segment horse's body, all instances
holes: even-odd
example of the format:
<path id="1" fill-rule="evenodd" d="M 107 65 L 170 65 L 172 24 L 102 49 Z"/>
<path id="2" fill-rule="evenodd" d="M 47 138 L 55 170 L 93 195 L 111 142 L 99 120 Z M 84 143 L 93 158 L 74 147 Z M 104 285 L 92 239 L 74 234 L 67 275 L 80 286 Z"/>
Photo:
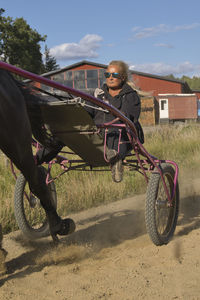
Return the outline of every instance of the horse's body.
<path id="1" fill-rule="evenodd" d="M 0 148 L 22 173 L 28 182 L 30 189 L 40 200 L 42 205 L 46 212 L 50 227 L 51 236 L 59 234 L 60 227 L 62 222 L 51 203 L 51 196 L 46 185 L 44 176 L 40 168 L 36 165 L 32 151 L 32 131 L 27 110 L 25 98 L 21 90 L 11 75 L 6 71 L 0 69 Z M 0 245 L 1 247 L 1 240 Z"/>

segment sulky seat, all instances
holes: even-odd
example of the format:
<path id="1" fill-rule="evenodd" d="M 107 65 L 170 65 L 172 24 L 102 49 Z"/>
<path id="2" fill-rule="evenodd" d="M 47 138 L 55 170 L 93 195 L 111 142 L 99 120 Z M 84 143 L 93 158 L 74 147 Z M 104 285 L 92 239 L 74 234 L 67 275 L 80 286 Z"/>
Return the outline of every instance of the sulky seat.
<path id="1" fill-rule="evenodd" d="M 97 128 L 93 120 L 89 114 L 79 102 L 75 99 L 71 100 L 49 102 L 45 102 L 40 104 L 41 115 L 46 128 L 51 132 L 51 134 L 68 147 L 76 154 L 84 160 L 85 162 L 94 167 L 107 165 L 107 164 L 104 158 L 104 141 L 102 137 L 99 133 Z"/>

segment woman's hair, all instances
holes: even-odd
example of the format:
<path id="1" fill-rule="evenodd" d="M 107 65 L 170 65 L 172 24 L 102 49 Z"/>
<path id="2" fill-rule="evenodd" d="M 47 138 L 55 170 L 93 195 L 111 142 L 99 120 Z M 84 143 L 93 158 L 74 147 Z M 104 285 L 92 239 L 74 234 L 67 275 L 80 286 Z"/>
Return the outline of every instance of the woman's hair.
<path id="1" fill-rule="evenodd" d="M 129 69 L 128 65 L 124 62 L 119 60 L 114 60 L 110 62 L 109 65 L 109 66 L 113 65 L 111 66 L 117 66 L 119 69 L 119 71 L 122 76 L 125 83 L 127 83 L 129 75 Z"/>
<path id="2" fill-rule="evenodd" d="M 127 83 L 133 89 L 141 96 L 150 96 L 151 94 L 151 92 L 145 92 L 140 90 L 135 84 L 132 79 L 131 72 L 129 70 L 129 66 L 124 62 L 120 60 L 114 60 L 109 63 L 109 66 L 118 66 L 120 74 L 122 75 L 124 83 Z"/>

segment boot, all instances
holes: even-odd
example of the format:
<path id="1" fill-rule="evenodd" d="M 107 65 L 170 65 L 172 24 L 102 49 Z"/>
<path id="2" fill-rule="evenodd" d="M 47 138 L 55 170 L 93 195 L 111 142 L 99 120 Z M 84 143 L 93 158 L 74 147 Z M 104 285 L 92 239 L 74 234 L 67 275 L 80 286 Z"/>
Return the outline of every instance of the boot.
<path id="1" fill-rule="evenodd" d="M 119 154 L 116 150 L 112 149 L 107 149 L 107 158 L 109 161 L 111 166 L 111 170 L 112 176 L 113 181 L 118 183 L 122 181 L 123 177 L 123 169 L 122 160 L 119 155 Z"/>
<path id="2" fill-rule="evenodd" d="M 71 219 L 70 218 L 62 219 L 54 212 L 50 212 L 47 214 L 47 218 L 49 222 L 49 226 L 51 235 L 54 241 L 55 239 L 56 241 L 56 235 L 60 235 L 62 236 L 70 234 L 74 232 L 76 227 L 74 221 Z"/>

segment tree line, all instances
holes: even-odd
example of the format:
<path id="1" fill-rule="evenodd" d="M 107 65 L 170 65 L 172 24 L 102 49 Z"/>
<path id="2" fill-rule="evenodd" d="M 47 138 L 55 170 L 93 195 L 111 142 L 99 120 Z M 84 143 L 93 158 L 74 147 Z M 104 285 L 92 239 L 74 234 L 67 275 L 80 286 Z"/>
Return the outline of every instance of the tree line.
<path id="1" fill-rule="evenodd" d="M 200 77 L 194 76 L 191 78 L 187 76 L 183 75 L 181 78 L 175 77 L 173 77 L 175 76 L 171 74 L 165 77 L 167 77 L 167 78 L 179 80 L 187 82 L 191 90 L 200 90 Z"/>
<path id="2" fill-rule="evenodd" d="M 0 8 L 0 60 L 16 66 L 23 69 L 34 73 L 39 74 L 55 70 L 59 68 L 55 58 L 50 55 L 50 51 L 45 43 L 45 49 L 44 56 L 41 52 L 41 43 L 46 41 L 47 35 L 41 36 L 34 28 L 33 30 L 22 17 L 14 19 L 9 16 L 7 17 L 4 16 L 5 10 L 2 8 Z"/>

